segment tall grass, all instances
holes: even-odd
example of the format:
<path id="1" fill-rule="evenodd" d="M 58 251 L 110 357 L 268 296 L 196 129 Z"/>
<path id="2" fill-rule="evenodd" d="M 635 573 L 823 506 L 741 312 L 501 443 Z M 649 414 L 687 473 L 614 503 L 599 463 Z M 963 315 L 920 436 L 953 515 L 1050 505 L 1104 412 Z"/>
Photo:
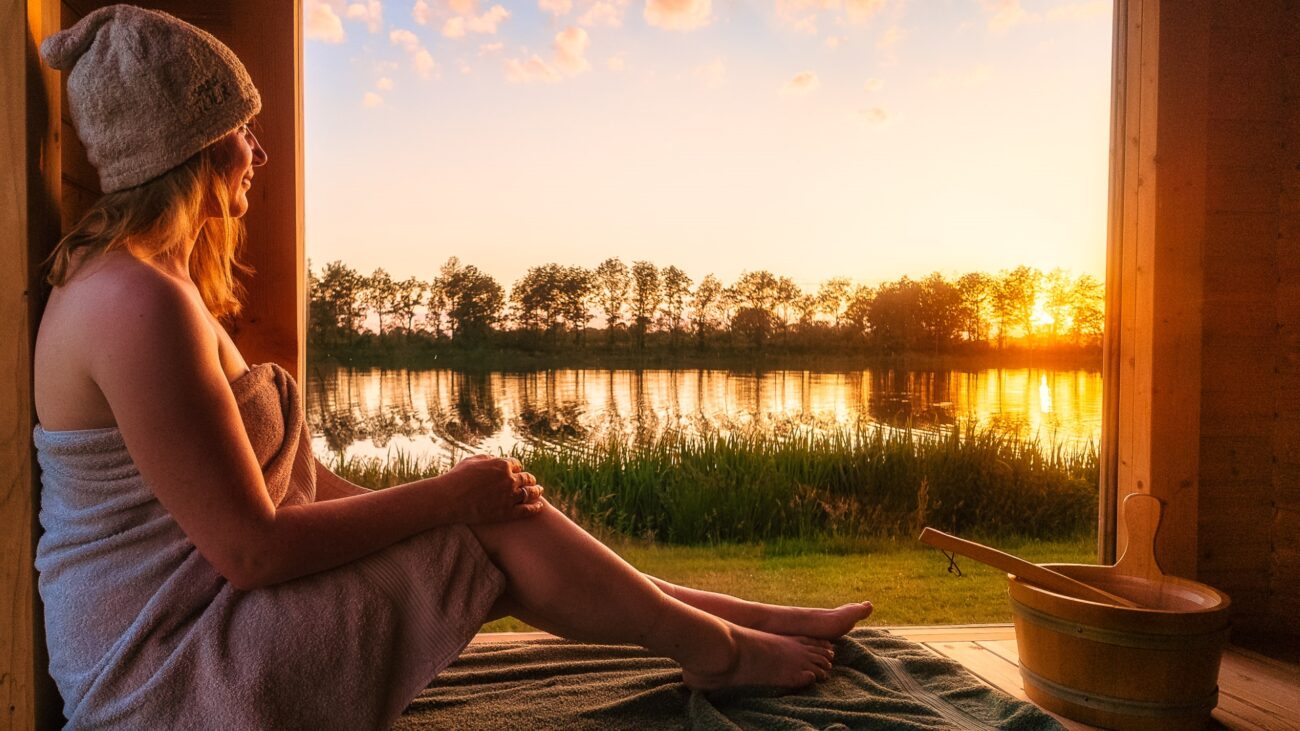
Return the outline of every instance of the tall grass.
<path id="1" fill-rule="evenodd" d="M 678 544 L 761 542 L 792 540 L 837 541 L 911 534 L 927 525 L 972 536 L 1073 537 L 1093 528 L 1096 516 L 1097 454 L 1091 446 L 1075 451 L 972 427 L 936 433 L 869 425 L 827 430 L 748 431 L 692 435 L 670 432 L 632 444 L 617 436 L 586 444 L 518 446 L 512 453 L 546 486 L 547 492 L 592 527 Z M 437 465 L 399 455 L 386 461 L 354 458 L 333 464 L 335 471 L 359 484 L 381 487 L 437 473 Z"/>

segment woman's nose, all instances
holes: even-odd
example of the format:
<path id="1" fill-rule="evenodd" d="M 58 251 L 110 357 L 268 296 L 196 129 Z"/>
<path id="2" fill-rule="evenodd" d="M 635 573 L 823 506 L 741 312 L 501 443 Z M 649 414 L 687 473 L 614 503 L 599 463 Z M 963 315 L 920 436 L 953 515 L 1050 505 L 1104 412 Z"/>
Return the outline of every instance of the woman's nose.
<path id="1" fill-rule="evenodd" d="M 255 136 L 253 139 L 253 147 L 252 152 L 253 156 L 252 163 L 254 167 L 265 165 L 268 159 L 268 155 L 262 147 Z"/>

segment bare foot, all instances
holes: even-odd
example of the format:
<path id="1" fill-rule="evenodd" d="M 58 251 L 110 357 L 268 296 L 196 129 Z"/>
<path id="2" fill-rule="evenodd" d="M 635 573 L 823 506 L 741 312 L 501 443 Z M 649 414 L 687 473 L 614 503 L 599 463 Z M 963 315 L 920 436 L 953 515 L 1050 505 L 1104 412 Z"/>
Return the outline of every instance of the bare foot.
<path id="1" fill-rule="evenodd" d="M 815 638 L 778 635 L 732 625 L 733 652 L 731 657 L 707 670 L 683 668 L 683 679 L 687 686 L 701 690 L 712 690 L 741 686 L 773 686 L 791 689 L 799 688 L 828 677 L 834 653 L 829 642 Z"/>
<path id="2" fill-rule="evenodd" d="M 829 640 L 837 639 L 852 630 L 855 624 L 871 614 L 873 607 L 870 602 L 844 604 L 834 609 L 805 608 L 774 605 L 758 605 L 762 608 L 755 616 L 755 621 L 747 626 L 775 634 L 798 635 Z"/>

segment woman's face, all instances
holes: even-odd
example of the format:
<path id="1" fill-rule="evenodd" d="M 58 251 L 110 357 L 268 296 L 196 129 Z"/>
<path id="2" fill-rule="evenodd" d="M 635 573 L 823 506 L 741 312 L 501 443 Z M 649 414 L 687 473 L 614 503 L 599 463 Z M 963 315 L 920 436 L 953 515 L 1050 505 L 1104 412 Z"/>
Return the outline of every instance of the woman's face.
<path id="1" fill-rule="evenodd" d="M 241 217 L 247 212 L 249 205 L 247 194 L 251 186 L 255 168 L 264 165 L 268 157 L 247 123 L 228 134 L 216 143 L 213 153 L 213 160 L 219 179 L 229 192 L 230 209 L 229 214 L 236 218 Z M 220 215 L 220 210 L 207 212 L 213 216 Z"/>

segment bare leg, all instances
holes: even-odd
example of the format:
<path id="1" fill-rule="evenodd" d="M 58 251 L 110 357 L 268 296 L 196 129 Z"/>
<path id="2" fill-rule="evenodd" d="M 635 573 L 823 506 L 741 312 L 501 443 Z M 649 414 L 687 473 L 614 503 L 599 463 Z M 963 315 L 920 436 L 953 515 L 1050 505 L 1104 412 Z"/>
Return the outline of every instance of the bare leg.
<path id="1" fill-rule="evenodd" d="M 490 557 L 506 576 L 508 597 L 523 620 L 557 634 L 581 641 L 637 644 L 682 664 L 684 681 L 692 687 L 707 689 L 741 685 L 770 685 L 795 688 L 827 676 L 830 664 L 830 643 L 819 639 L 778 635 L 739 626 L 669 596 L 650 580 L 549 505 L 537 516 L 508 522 L 470 526 Z"/>
<path id="2" fill-rule="evenodd" d="M 647 575 L 663 592 L 685 603 L 742 626 L 778 634 L 799 635 L 831 640 L 841 637 L 869 615 L 873 608 L 870 602 L 846 604 L 834 609 L 811 608 L 776 605 L 747 601 L 728 595 L 679 586 Z"/>

